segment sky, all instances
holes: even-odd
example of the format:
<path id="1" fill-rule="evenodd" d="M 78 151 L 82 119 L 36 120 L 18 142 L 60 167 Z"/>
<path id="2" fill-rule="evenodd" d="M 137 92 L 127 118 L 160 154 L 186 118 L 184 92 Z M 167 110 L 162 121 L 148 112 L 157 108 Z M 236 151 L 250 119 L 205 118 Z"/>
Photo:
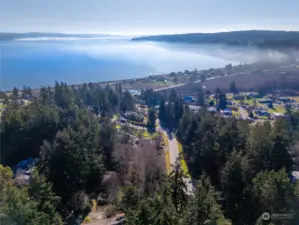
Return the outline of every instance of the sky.
<path id="1" fill-rule="evenodd" d="M 259 29 L 276 30 L 299 30 L 299 0 L 0 0 L 0 32 L 51 32 L 74 33 L 91 33 L 104 34 L 127 35 L 170 34 L 174 33 L 213 32 L 239 30 Z"/>

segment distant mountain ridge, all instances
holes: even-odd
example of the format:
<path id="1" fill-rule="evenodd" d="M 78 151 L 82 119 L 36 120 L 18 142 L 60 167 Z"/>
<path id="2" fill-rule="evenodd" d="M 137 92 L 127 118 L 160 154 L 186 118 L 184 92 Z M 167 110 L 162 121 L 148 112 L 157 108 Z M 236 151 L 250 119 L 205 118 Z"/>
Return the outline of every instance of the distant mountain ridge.
<path id="1" fill-rule="evenodd" d="M 230 32 L 210 33 L 191 33 L 183 34 L 163 35 L 149 36 L 134 38 L 130 40 L 135 41 L 150 41 L 165 42 L 188 43 L 206 43 L 217 44 L 215 43 L 234 45 L 250 46 L 267 47 L 294 47 L 299 48 L 299 31 L 278 31 L 256 30 L 249 30 L 247 31 L 234 31 Z"/>
<path id="2" fill-rule="evenodd" d="M 37 32 L 19 33 L 8 33 L 0 32 L 0 41 L 8 41 L 17 39 L 28 38 L 50 37 L 56 38 L 54 37 L 61 38 L 83 38 L 102 37 L 107 37 L 111 35 L 99 34 L 70 34 L 60 33 L 42 32 Z"/>

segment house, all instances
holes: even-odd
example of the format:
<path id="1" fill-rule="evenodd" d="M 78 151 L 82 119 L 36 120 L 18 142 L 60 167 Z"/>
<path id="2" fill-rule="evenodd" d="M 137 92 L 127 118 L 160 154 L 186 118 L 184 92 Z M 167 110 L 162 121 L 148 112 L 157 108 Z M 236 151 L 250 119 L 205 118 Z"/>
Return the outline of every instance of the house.
<path id="1" fill-rule="evenodd" d="M 263 104 L 267 104 L 272 103 L 275 101 L 271 99 L 261 99 L 263 100 L 259 100 L 259 103 Z"/>
<path id="2" fill-rule="evenodd" d="M 284 118 L 288 116 L 281 113 L 273 113 L 272 119 L 273 117 L 273 119 L 278 118 Z"/>
<path id="3" fill-rule="evenodd" d="M 141 95 L 141 91 L 139 90 L 129 89 L 128 92 L 133 96 L 140 96 Z"/>
<path id="4" fill-rule="evenodd" d="M 22 99 L 14 99 L 16 100 L 11 100 L 12 103 L 16 104 L 21 105 L 21 106 L 25 104 L 25 101 Z"/>
<path id="5" fill-rule="evenodd" d="M 260 116 L 268 116 L 266 117 L 270 116 L 270 113 L 269 112 L 265 110 L 260 110 L 262 111 L 256 111 L 256 113 Z"/>
<path id="6" fill-rule="evenodd" d="M 119 119 L 121 123 L 126 123 L 127 121 L 124 117 L 120 117 L 120 119 Z"/>
<path id="7" fill-rule="evenodd" d="M 290 98 L 286 97 L 278 97 L 278 99 L 276 100 L 278 100 L 285 103 L 290 101 Z"/>
<path id="8" fill-rule="evenodd" d="M 212 113 L 216 113 L 217 112 L 217 108 L 213 106 L 209 107 L 208 106 L 207 110 Z"/>
<path id="9" fill-rule="evenodd" d="M 183 99 L 184 103 L 192 103 L 193 101 L 193 97 L 191 96 L 183 96 Z"/>
<path id="10" fill-rule="evenodd" d="M 227 100 L 227 105 L 232 106 L 233 105 L 233 101 L 229 100 Z"/>
<path id="11" fill-rule="evenodd" d="M 22 186 L 24 185 L 28 185 L 30 177 L 33 171 L 33 169 L 36 164 L 36 162 L 37 160 L 31 157 L 28 158 L 28 159 L 20 161 L 14 168 L 13 170 L 14 172 L 15 180 L 17 183 L 17 184 Z"/>
<path id="12" fill-rule="evenodd" d="M 257 113 L 257 111 L 261 111 L 265 109 L 262 107 L 255 107 L 254 109 Z"/>
<path id="13" fill-rule="evenodd" d="M 241 95 L 234 95 L 233 98 L 235 100 L 244 100 L 245 98 L 245 96 Z"/>
<path id="14" fill-rule="evenodd" d="M 291 173 L 292 177 L 292 181 L 298 181 L 299 179 L 299 171 L 292 171 L 292 175 Z"/>
<path id="15" fill-rule="evenodd" d="M 221 114 L 227 116 L 232 116 L 232 111 L 229 109 L 223 109 L 225 110 L 221 110 Z"/>
<path id="16" fill-rule="evenodd" d="M 124 117 L 127 119 L 136 121 L 140 122 L 143 121 L 143 115 L 139 113 L 135 112 L 127 111 L 129 112 L 124 113 Z"/>
<path id="17" fill-rule="evenodd" d="M 201 107 L 199 106 L 193 105 L 189 105 L 189 109 L 194 112 L 198 112 Z"/>
<path id="18" fill-rule="evenodd" d="M 252 92 L 251 94 L 250 92 L 248 96 L 251 98 L 259 98 L 262 96 L 258 93 Z"/>

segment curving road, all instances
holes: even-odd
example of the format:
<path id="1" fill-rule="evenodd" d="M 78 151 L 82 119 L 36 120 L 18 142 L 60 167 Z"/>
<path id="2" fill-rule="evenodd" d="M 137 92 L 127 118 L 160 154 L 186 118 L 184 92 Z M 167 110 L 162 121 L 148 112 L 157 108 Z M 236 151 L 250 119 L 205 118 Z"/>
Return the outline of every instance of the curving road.
<path id="1" fill-rule="evenodd" d="M 166 131 L 160 126 L 159 119 L 157 119 L 156 122 L 158 125 L 156 129 L 159 131 L 163 132 L 163 134 L 167 137 L 169 146 L 170 164 L 173 165 L 175 165 L 177 158 L 178 160 L 179 154 L 179 149 L 177 140 L 175 137 L 171 138 L 168 136 Z M 192 195 L 193 191 L 193 186 L 191 178 L 184 178 L 184 181 L 187 189 L 186 191 L 188 195 Z"/>
<path id="2" fill-rule="evenodd" d="M 170 160 L 171 165 L 175 165 L 176 161 L 179 156 L 179 151 L 177 139 L 174 137 L 171 139 L 167 136 L 169 144 L 169 148 Z M 193 187 L 191 178 L 184 178 L 184 181 L 187 188 L 187 194 L 191 195 L 193 192 Z"/>

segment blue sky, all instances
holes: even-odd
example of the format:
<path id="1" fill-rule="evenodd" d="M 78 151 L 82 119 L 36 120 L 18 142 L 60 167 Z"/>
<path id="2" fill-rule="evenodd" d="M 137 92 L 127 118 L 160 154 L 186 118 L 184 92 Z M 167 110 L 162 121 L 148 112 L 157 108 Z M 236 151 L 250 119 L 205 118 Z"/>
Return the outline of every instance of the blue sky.
<path id="1" fill-rule="evenodd" d="M 0 32 L 27 32 L 31 31 L 46 32 L 83 33 L 95 33 L 110 34 L 133 35 L 194 32 L 212 32 L 236 30 L 257 29 L 286 30 L 299 30 L 299 0 L 0 0 Z"/>

